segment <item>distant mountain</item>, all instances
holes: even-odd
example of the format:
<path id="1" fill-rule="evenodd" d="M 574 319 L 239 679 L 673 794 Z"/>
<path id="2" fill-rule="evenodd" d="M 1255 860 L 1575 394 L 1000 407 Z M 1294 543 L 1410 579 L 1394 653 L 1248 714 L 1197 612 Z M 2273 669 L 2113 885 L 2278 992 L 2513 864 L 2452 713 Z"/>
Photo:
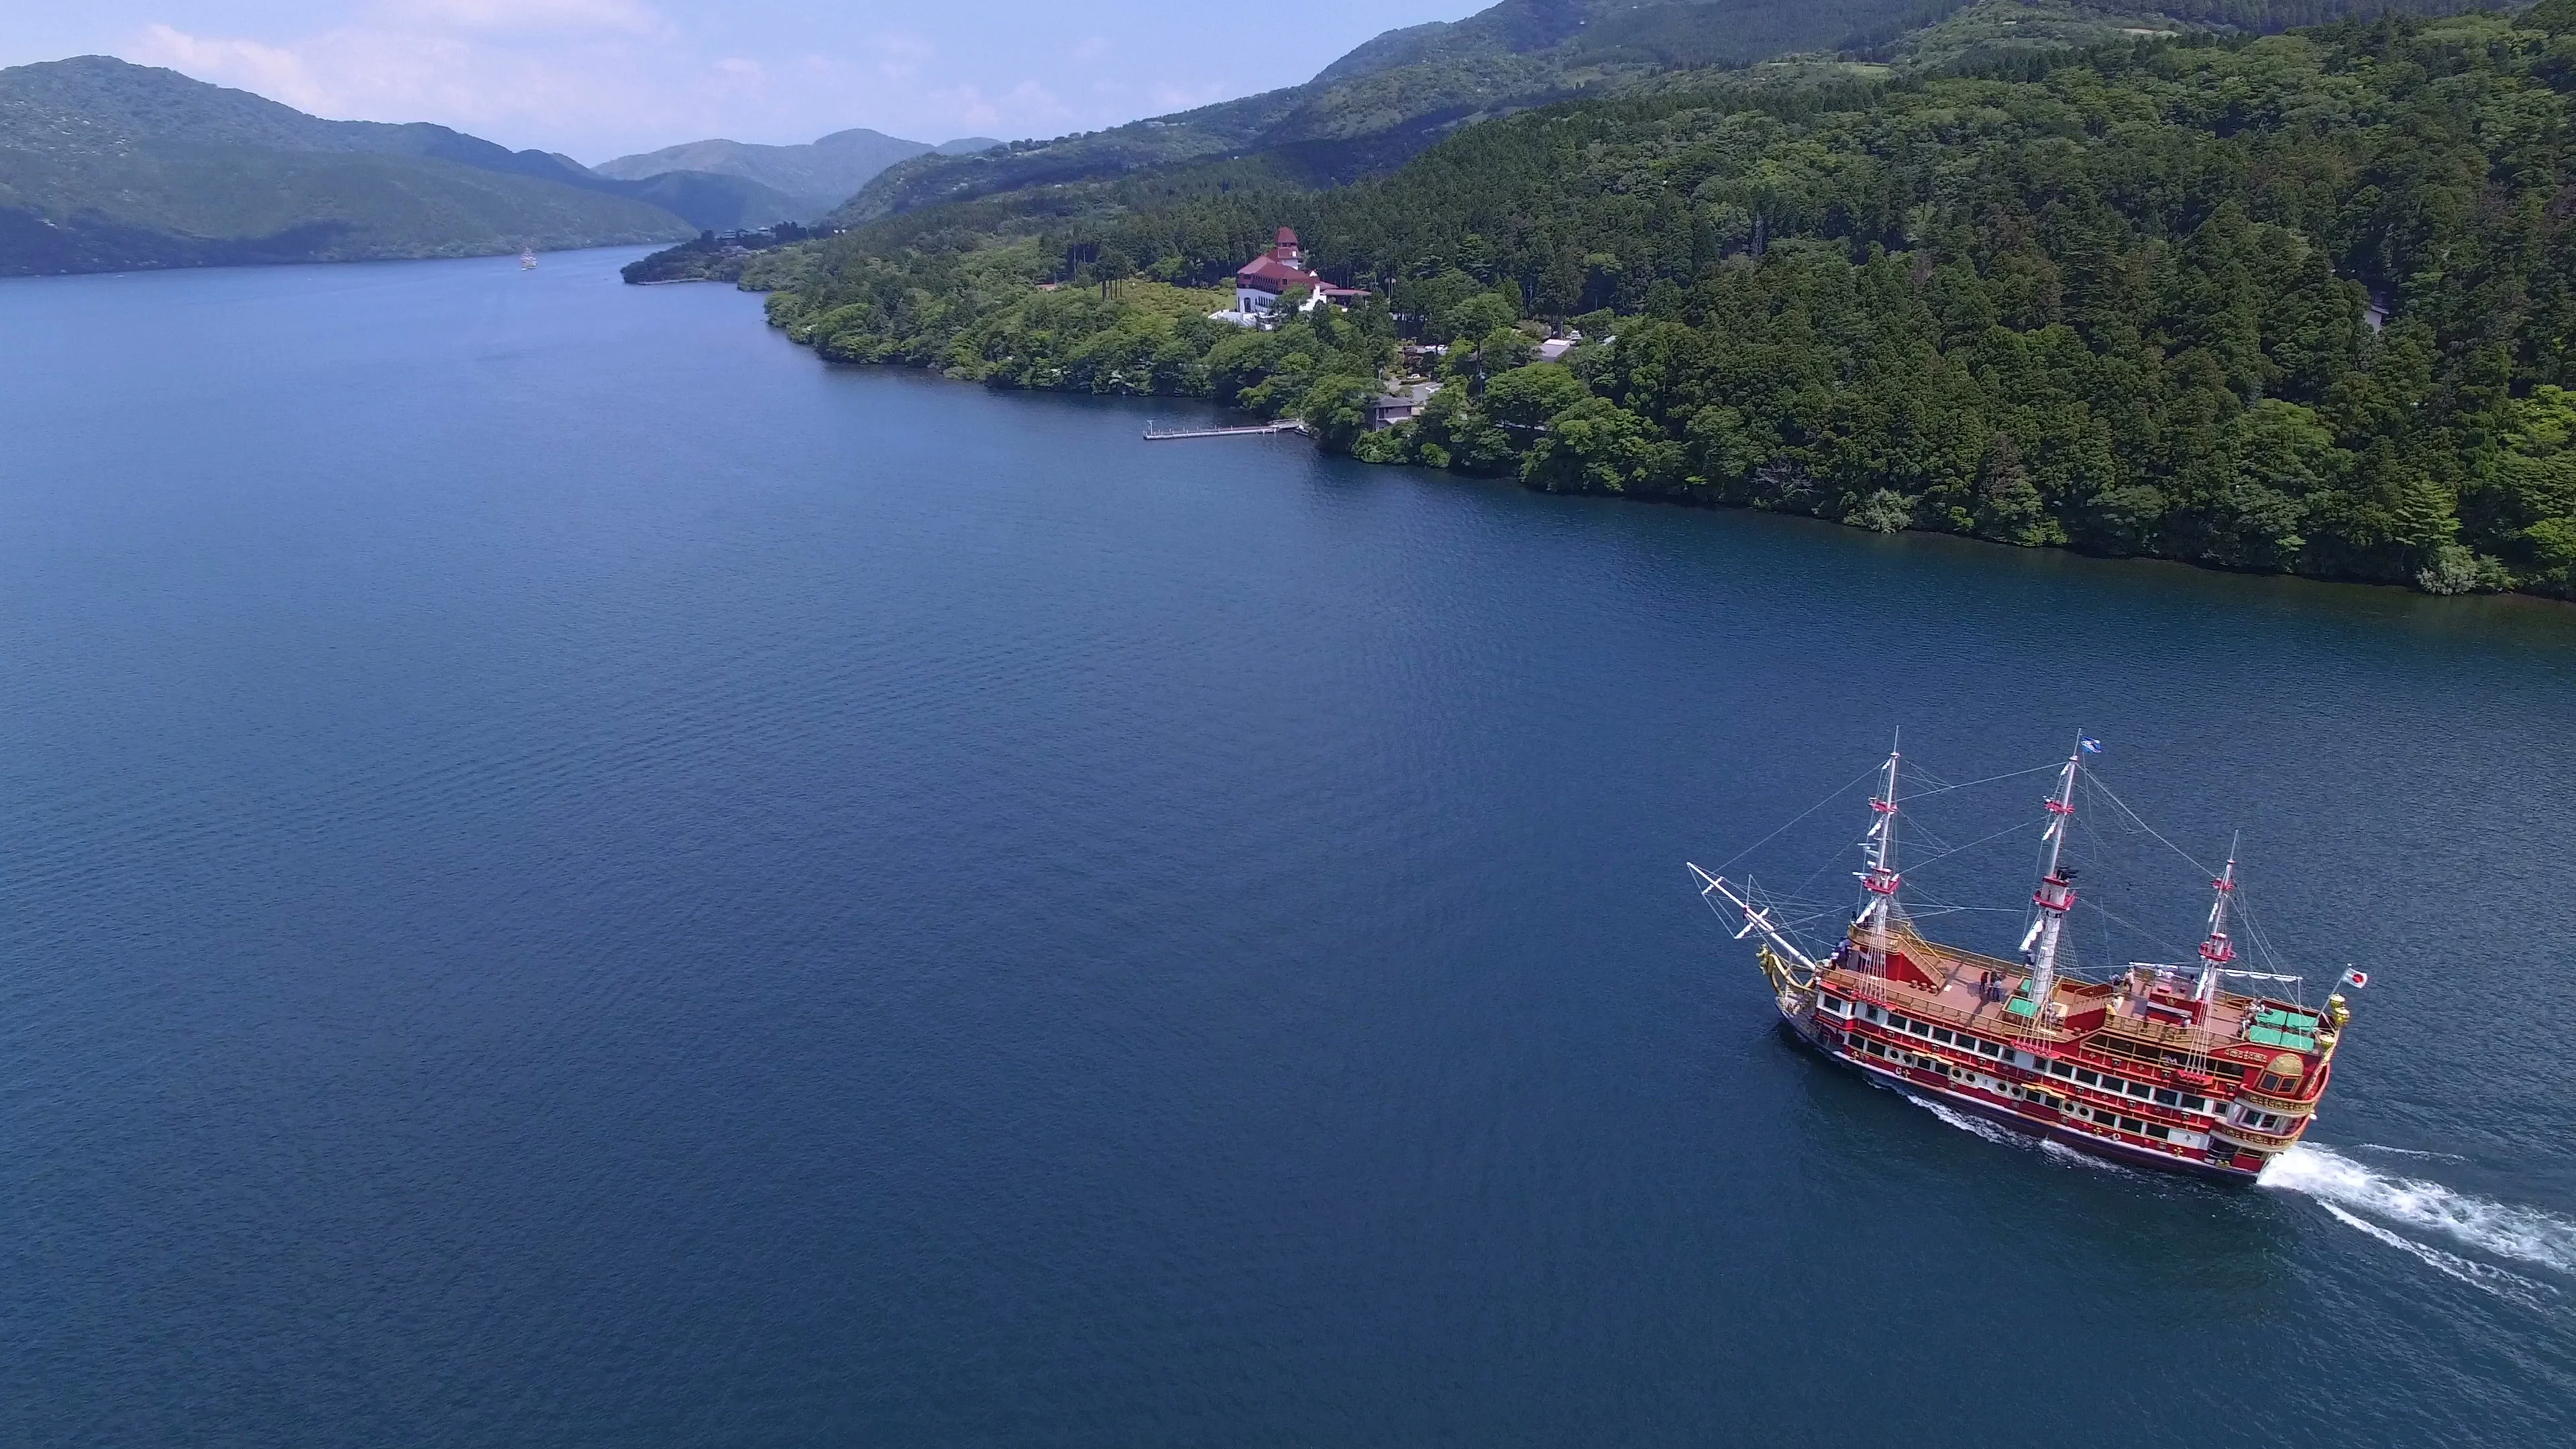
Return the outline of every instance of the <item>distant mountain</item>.
<path id="1" fill-rule="evenodd" d="M 1388 30 L 1334 61 L 1306 84 L 1103 130 L 965 156 L 919 156 L 890 167 L 829 218 L 853 226 L 934 204 L 1149 172 L 1177 163 L 1252 160 L 1272 179 L 1299 185 L 1332 184 L 1393 167 L 1455 129 L 1481 118 L 1579 96 L 1654 88 L 1676 71 L 1743 66 L 1780 57 L 1902 62 L 1929 69 L 2000 50 L 2093 43 L 2135 35 L 2197 29 L 2275 31 L 2355 13 L 2444 13 L 2481 7 L 2495 0 L 1503 0 L 1467 18 Z"/>
<path id="2" fill-rule="evenodd" d="M 761 230 L 787 221 L 811 221 L 826 210 L 747 178 L 696 171 L 665 172 L 637 181 L 600 177 L 585 170 L 566 184 L 627 196 L 662 207 L 703 231 Z"/>
<path id="3" fill-rule="evenodd" d="M 600 177 L 640 181 L 674 172 L 699 172 L 743 178 L 785 194 L 805 209 L 803 220 L 831 211 L 890 165 L 926 154 L 960 155 L 982 151 L 1003 144 L 994 138 L 962 138 L 934 145 L 889 136 L 866 128 L 852 128 L 800 145 L 762 145 L 715 139 L 685 143 L 642 154 L 620 157 L 589 169 Z"/>
<path id="4" fill-rule="evenodd" d="M 663 177 L 641 183 L 596 176 L 565 157 L 507 148 L 442 126 L 322 120 L 257 96 L 105 57 L 90 56 L 0 70 L 0 274 L 279 261 L 453 255 L 669 240 L 704 228 L 768 224 L 796 209 L 783 195 L 741 177 Z"/>
<path id="5" fill-rule="evenodd" d="M 648 203 L 423 158 L 345 153 L 293 153 L 155 143 L 113 157 L 69 159 L 0 147 L 0 275 L 109 271 L 159 267 L 473 255 L 672 240 L 692 231 L 671 213 Z"/>

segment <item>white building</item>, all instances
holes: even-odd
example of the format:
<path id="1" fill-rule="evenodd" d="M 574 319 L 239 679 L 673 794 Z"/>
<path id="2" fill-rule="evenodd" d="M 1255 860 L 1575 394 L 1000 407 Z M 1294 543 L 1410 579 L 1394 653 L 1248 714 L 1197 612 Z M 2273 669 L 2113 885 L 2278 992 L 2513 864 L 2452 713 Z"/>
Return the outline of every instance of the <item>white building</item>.
<path id="1" fill-rule="evenodd" d="M 1338 287 L 1302 267 L 1302 249 L 1294 231 L 1284 227 L 1277 232 L 1273 247 L 1236 272 L 1235 304 L 1232 309 L 1211 314 L 1212 319 L 1256 326 L 1270 318 L 1286 292 L 1302 288 L 1309 292 L 1305 311 L 1327 301 L 1344 302 L 1368 295 L 1364 290 Z"/>

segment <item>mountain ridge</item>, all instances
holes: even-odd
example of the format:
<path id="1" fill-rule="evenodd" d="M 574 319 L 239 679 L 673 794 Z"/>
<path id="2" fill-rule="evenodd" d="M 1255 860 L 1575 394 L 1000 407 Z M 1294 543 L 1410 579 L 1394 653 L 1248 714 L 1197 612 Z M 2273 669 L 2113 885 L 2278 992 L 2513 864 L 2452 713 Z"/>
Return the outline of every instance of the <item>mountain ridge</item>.
<path id="1" fill-rule="evenodd" d="M 777 190 L 806 209 L 805 220 L 839 206 L 888 166 L 924 154 L 968 154 L 1004 144 L 990 137 L 964 137 L 933 144 L 892 136 L 867 128 L 848 128 L 799 145 L 771 145 L 710 138 L 614 158 L 588 168 L 593 174 L 614 179 L 639 181 L 676 171 L 737 176 Z"/>
<path id="2" fill-rule="evenodd" d="M 1384 31 L 1326 66 L 1304 84 L 1047 141 L 1026 140 L 971 157 L 916 157 L 887 168 L 827 219 L 835 225 L 857 225 L 932 205 L 1134 174 L 1174 164 L 1281 154 L 1317 183 L 1339 183 L 1399 163 L 1463 123 L 1574 97 L 1665 84 L 1676 71 L 1732 68 L 1794 56 L 1896 61 L 1929 69 L 2000 51 L 2120 39 L 2123 32 L 2280 29 L 2360 13 L 2445 13 L 2491 7 L 2477 0 L 1501 0 L 1472 16 Z M 1356 148 L 1347 161 L 1331 153 L 1345 143 Z"/>
<path id="3" fill-rule="evenodd" d="M 1684 65 L 1740 64 L 1835 44 L 1858 31 L 1910 11 L 1920 0 L 1501 0 L 1467 18 L 1394 29 L 1364 42 L 1300 85 L 1056 140 L 1012 142 L 1006 150 L 965 158 L 916 158 L 887 169 L 829 219 L 850 226 L 934 203 L 1115 175 L 1155 165 L 1373 139 L 1366 156 L 1350 167 L 1304 159 L 1321 181 L 1338 182 L 1402 160 L 1456 127 L 1481 118 L 1603 90 Z"/>
<path id="4" fill-rule="evenodd" d="M 720 216 L 779 205 L 738 178 L 633 183 L 596 177 L 562 157 L 506 147 L 438 125 L 325 120 L 255 95 L 101 55 L 0 69 L 0 273 L 90 271 L 149 266 L 454 255 L 676 239 Z"/>

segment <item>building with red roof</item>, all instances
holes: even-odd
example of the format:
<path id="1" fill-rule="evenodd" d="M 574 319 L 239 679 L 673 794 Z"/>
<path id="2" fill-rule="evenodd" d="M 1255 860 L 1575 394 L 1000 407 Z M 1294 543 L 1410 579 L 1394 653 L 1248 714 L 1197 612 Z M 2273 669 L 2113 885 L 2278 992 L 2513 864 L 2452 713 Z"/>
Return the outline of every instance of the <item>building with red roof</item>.
<path id="1" fill-rule="evenodd" d="M 1236 297 L 1235 313 L 1248 320 L 1273 312 L 1284 293 L 1301 288 L 1310 292 L 1309 309 L 1318 301 L 1343 301 L 1368 295 L 1364 290 L 1338 287 L 1303 267 L 1301 244 L 1292 228 L 1279 228 L 1272 248 L 1237 270 L 1235 287 Z"/>

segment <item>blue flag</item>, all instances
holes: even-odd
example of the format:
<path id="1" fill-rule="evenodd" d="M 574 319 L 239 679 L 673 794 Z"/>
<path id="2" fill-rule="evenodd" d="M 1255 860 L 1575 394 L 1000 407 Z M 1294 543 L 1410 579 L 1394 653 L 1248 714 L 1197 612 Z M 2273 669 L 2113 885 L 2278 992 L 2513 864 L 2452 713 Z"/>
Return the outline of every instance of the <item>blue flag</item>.
<path id="1" fill-rule="evenodd" d="M 2083 751 L 2089 753 L 2100 753 L 2102 749 L 2101 741 L 2091 737 L 2080 737 L 2080 746 Z"/>

